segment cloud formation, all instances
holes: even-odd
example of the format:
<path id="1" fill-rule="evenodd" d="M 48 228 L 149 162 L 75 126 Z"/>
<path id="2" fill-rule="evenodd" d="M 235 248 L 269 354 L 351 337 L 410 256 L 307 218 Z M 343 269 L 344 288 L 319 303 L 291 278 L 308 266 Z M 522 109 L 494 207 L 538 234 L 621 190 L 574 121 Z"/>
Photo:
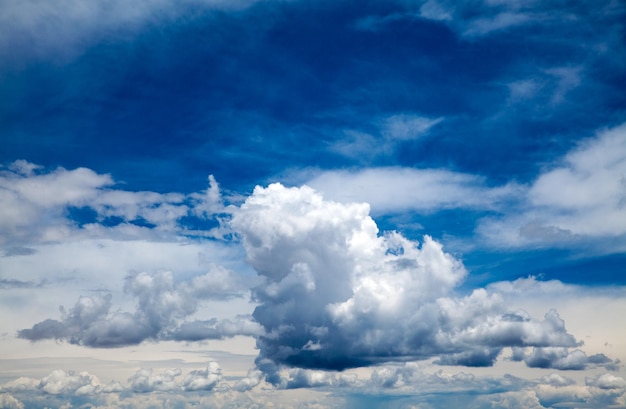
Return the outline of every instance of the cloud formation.
<path id="1" fill-rule="evenodd" d="M 345 203 L 356 202 L 367 202 L 375 213 L 392 213 L 410 210 L 428 212 L 444 209 L 460 208 L 481 209 L 495 209 L 516 198 L 521 192 L 521 187 L 513 183 L 498 187 L 486 186 L 485 179 L 479 176 L 440 169 L 423 169 L 391 167 L 369 168 L 357 171 L 336 170 L 323 172 L 305 183 L 323 193 L 328 199 Z"/>
<path id="2" fill-rule="evenodd" d="M 259 305 L 252 314 L 266 332 L 256 338 L 260 353 L 256 363 L 273 384 L 285 384 L 278 374 L 282 366 L 316 369 L 341 369 L 389 362 L 437 357 L 440 364 L 475 366 L 491 366 L 504 347 L 573 347 L 580 344 L 568 333 L 556 310 L 548 312 L 542 320 L 536 320 L 523 311 L 509 311 L 499 294 L 479 289 L 464 297 L 457 297 L 454 291 L 466 275 L 462 263 L 444 252 L 441 245 L 426 235 L 420 245 L 393 231 L 380 236 L 367 204 L 343 204 L 324 200 L 320 194 L 308 187 L 286 188 L 278 183 L 264 188 L 258 187 L 233 216 L 232 226 L 242 237 L 248 260 L 264 281 L 254 289 L 254 296 Z"/>
<path id="3" fill-rule="evenodd" d="M 216 265 L 213 270 L 201 276 L 197 276 L 188 282 L 176 282 L 171 272 L 148 273 L 144 272 L 129 275 L 126 280 L 125 291 L 138 301 L 134 312 L 112 311 L 112 295 L 101 295 L 81 296 L 73 307 L 67 311 L 61 306 L 62 320 L 48 319 L 36 324 L 32 328 L 19 330 L 18 337 L 34 341 L 49 339 L 61 340 L 82 346 L 107 348 L 138 344 L 146 340 L 162 340 L 195 341 L 210 339 L 221 339 L 238 335 L 256 335 L 262 332 L 260 327 L 247 316 L 238 316 L 232 319 L 202 321 L 196 320 L 186 320 L 196 312 L 202 300 L 215 299 L 220 300 L 243 296 L 247 291 L 240 283 L 234 273 Z"/>
<path id="4" fill-rule="evenodd" d="M 492 408 L 573 408 L 580 407 L 600 409 L 609 407 L 622 408 L 626 402 L 626 383 L 623 378 L 607 372 L 587 377 L 582 385 L 570 378 L 554 373 L 527 380 L 510 375 L 501 377 L 477 376 L 464 372 L 451 373 L 440 370 L 431 373 L 414 363 L 381 366 L 374 369 L 369 377 L 360 377 L 353 373 L 338 374 L 321 371 L 294 369 L 289 370 L 289 387 L 314 387 L 322 389 L 320 394 L 300 391 L 301 398 L 296 401 L 289 391 L 274 390 L 270 396 L 264 388 L 240 389 L 238 385 L 251 376 L 235 382 L 225 378 L 217 362 L 208 362 L 203 368 L 184 371 L 178 368 L 140 368 L 124 382 L 112 381 L 105 384 L 88 372 L 54 370 L 40 379 L 23 377 L 0 385 L 0 404 L 7 408 L 18 408 L 68 404 L 95 407 L 153 407 L 158 406 L 187 408 L 198 407 L 276 407 L 319 407 L 332 408 L 351 407 L 374 399 L 391 408 L 421 407 L 436 408 L 448 408 L 463 401 L 464 406 L 475 409 Z"/>
<path id="5" fill-rule="evenodd" d="M 527 200 L 521 203 L 523 211 L 497 218 L 493 217 L 482 220 L 477 229 L 478 233 L 488 240 L 491 245 L 502 246 L 553 245 L 584 240 L 586 238 L 597 239 L 608 238 L 612 239 L 626 236 L 626 123 L 614 128 L 601 130 L 593 137 L 585 140 L 569 152 L 560 160 L 555 162 L 551 168 L 540 174 L 528 188 L 526 196 Z M 616 250 L 620 251 L 624 249 L 618 245 Z"/>
<path id="6" fill-rule="evenodd" d="M 9 243 L 18 250 L 21 243 L 33 244 L 67 240 L 73 237 L 112 237 L 129 239 L 159 237 L 170 237 L 180 235 L 220 236 L 220 216 L 225 210 L 219 188 L 213 176 L 208 176 L 209 186 L 205 191 L 187 195 L 179 193 L 134 192 L 117 189 L 111 176 L 98 174 L 91 169 L 81 168 L 70 170 L 59 168 L 49 171 L 23 160 L 17 160 L 0 171 L 0 205 L 4 210 L 0 214 L 0 245 Z M 198 221 L 212 221 L 216 226 L 206 230 L 194 227 Z"/>

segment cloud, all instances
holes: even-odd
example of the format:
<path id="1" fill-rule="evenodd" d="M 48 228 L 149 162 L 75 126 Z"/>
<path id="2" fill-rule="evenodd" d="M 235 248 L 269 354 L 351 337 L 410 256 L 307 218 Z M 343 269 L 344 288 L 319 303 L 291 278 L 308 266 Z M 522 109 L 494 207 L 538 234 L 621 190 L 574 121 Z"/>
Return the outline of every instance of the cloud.
<path id="1" fill-rule="evenodd" d="M 59 4 L 43 4 L 34 0 L 19 1 L 11 0 L 2 0 L 2 7 L 5 11 L 0 18 L 0 52 L 5 64 L 13 63 L 19 67 L 19 63 L 33 59 L 48 58 L 63 61 L 76 57 L 85 49 L 114 32 L 118 33 L 116 38 L 124 39 L 133 35 L 141 28 L 155 23 L 175 21 L 190 9 L 227 11 L 242 9 L 254 4 L 256 0 L 238 0 L 234 1 L 212 0 L 189 0 L 179 3 L 168 0 L 147 1 L 138 1 L 131 4 L 118 0 L 108 1 L 106 5 L 98 3 L 88 4 L 73 0 L 66 0 Z"/>
<path id="2" fill-rule="evenodd" d="M 63 212 L 66 206 L 82 206 L 97 197 L 99 189 L 110 186 L 113 182 L 109 175 L 99 175 L 89 169 L 81 168 L 70 171 L 60 168 L 46 174 L 35 174 L 31 172 L 39 167 L 23 161 L 17 161 L 10 165 L 9 170 L 0 172 L 0 206 L 4 209 L 0 216 L 0 227 L 3 232 L 0 236 L 0 244 L 9 243 L 19 243 L 34 236 L 41 240 L 55 240 L 65 235 L 70 226 L 68 222 L 63 216 Z"/>
<path id="3" fill-rule="evenodd" d="M 611 17 L 616 7 L 609 1 L 603 2 L 592 8 L 582 3 L 572 7 L 564 7 L 559 2 L 519 1 L 496 1 L 492 0 L 470 1 L 429 0 L 421 4 L 416 14 L 422 18 L 443 22 L 462 37 L 467 40 L 476 40 L 483 37 L 535 25 L 558 24 L 564 21 L 572 21 L 585 20 L 592 24 Z M 590 21 L 589 15 L 595 16 L 595 21 Z"/>
<path id="4" fill-rule="evenodd" d="M 69 395 L 78 396 L 114 393 L 129 391 L 139 393 L 164 392 L 201 391 L 211 391 L 222 382 L 222 369 L 216 362 L 210 361 L 204 368 L 191 370 L 181 378 L 183 371 L 178 368 L 167 368 L 157 371 L 150 368 L 140 368 L 133 375 L 129 377 L 125 386 L 116 381 L 104 384 L 95 376 L 87 372 L 77 372 L 58 369 L 39 379 L 27 378 L 23 377 L 0 385 L 0 390 L 17 394 L 38 391 L 50 395 Z"/>
<path id="5" fill-rule="evenodd" d="M 498 294 L 479 289 L 464 297 L 455 297 L 454 290 L 467 274 L 461 263 L 443 251 L 440 244 L 426 236 L 421 246 L 394 232 L 379 235 L 378 228 L 369 215 L 369 205 L 356 203 L 344 204 L 325 200 L 310 187 L 286 188 L 278 183 L 264 188 L 258 187 L 233 216 L 232 226 L 241 235 L 248 260 L 264 281 L 253 290 L 258 305 L 252 315 L 266 331 L 256 339 L 260 351 L 256 364 L 274 384 L 290 384 L 278 374 L 283 366 L 307 369 L 341 369 L 397 361 L 439 357 L 440 363 L 474 366 L 491 366 L 502 349 L 507 346 L 570 347 L 580 345 L 566 330 L 563 322 L 555 311 L 548 312 L 543 320 L 535 320 L 522 311 L 509 311 Z"/>
<path id="6" fill-rule="evenodd" d="M 444 209 L 457 208 L 494 209 L 518 196 L 519 186 L 512 184 L 492 188 L 486 185 L 483 177 L 441 169 L 422 169 L 389 167 L 387 168 L 371 168 L 355 171 L 326 171 L 310 179 L 306 184 L 323 193 L 326 198 L 344 203 L 355 202 L 367 202 L 375 213 L 391 213 L 409 210 L 428 212 Z"/>
<path id="7" fill-rule="evenodd" d="M 432 371 L 428 367 L 418 363 L 387 364 L 372 369 L 371 375 L 363 377 L 353 373 L 342 373 L 296 368 L 284 369 L 282 389 L 253 388 L 262 382 L 260 371 L 252 369 L 245 378 L 230 380 L 222 375 L 222 368 L 215 362 L 208 362 L 203 367 L 187 371 L 168 367 L 160 369 L 140 368 L 123 383 L 113 380 L 106 384 L 101 383 L 92 373 L 54 370 L 41 378 L 21 378 L 0 385 L 0 401 L 9 407 L 35 407 L 54 402 L 55 406 L 126 407 L 150 407 L 159 406 L 189 408 L 198 406 L 207 407 L 315 407 L 347 407 L 345 397 L 361 395 L 366 401 L 387 403 L 384 407 L 415 407 L 408 404 L 431 408 L 446 408 L 463 401 L 464 407 L 477 408 L 503 407 L 508 408 L 586 407 L 590 408 L 623 407 L 626 389 L 626 383 L 622 377 L 607 372 L 588 377 L 582 385 L 571 379 L 555 373 L 542 376 L 538 379 L 525 379 L 506 374 L 502 376 L 481 376 L 463 372 Z M 293 393 L 287 389 L 314 388 Z M 401 405 L 396 399 L 405 399 L 405 405 Z M 252 386 L 240 387 L 250 381 Z"/>
<path id="8" fill-rule="evenodd" d="M 3 393 L 1 394 L 0 395 L 0 407 L 6 409 L 24 409 L 24 404 L 15 398 L 11 395 L 9 394 Z"/>
<path id="9" fill-rule="evenodd" d="M 7 170 L 0 171 L 0 205 L 4 210 L 0 216 L 0 244 L 11 243 L 10 250 L 24 248 L 21 244 L 47 243 L 81 237 L 100 237 L 132 239 L 143 238 L 171 238 L 177 235 L 222 236 L 221 218 L 226 216 L 227 211 L 222 201 L 218 185 L 213 176 L 209 176 L 208 190 L 187 195 L 179 193 L 134 192 L 116 189 L 114 179 L 108 174 L 102 175 L 86 168 L 67 170 L 61 167 L 48 172 L 37 165 L 21 160 L 8 165 Z M 207 231 L 193 227 L 207 221 L 214 221 L 216 226 Z"/>
<path id="10" fill-rule="evenodd" d="M 210 362 L 206 368 L 192 371 L 186 376 L 183 382 L 183 386 L 184 390 L 189 390 L 193 391 L 202 390 L 208 391 L 214 389 L 222 379 L 222 370 L 216 362 Z"/>
<path id="11" fill-rule="evenodd" d="M 141 368 L 135 374 L 128 379 L 129 388 L 135 392 L 146 393 L 157 391 L 179 391 L 182 389 L 180 384 L 176 382 L 176 378 L 180 376 L 182 372 L 180 369 L 166 369 L 160 373 L 156 373 L 151 369 Z"/>
<path id="12" fill-rule="evenodd" d="M 626 183 L 624 178 L 626 174 L 626 123 L 614 128 L 599 131 L 595 137 L 585 140 L 559 160 L 549 169 L 540 174 L 527 190 L 527 202 L 522 204 L 524 211 L 498 218 L 485 218 L 478 226 L 477 231 L 493 245 L 499 246 L 550 245 L 580 241 L 586 239 L 617 238 L 626 234 Z"/>
<path id="13" fill-rule="evenodd" d="M 243 296 L 245 290 L 226 281 L 223 288 L 228 292 L 220 293 L 211 272 L 201 276 L 196 276 L 189 282 L 176 283 L 171 272 L 164 271 L 151 274 L 146 272 L 130 274 L 126 279 L 125 291 L 138 301 L 134 312 L 111 311 L 112 303 L 111 294 L 103 295 L 81 296 L 73 307 L 67 311 L 61 306 L 62 320 L 47 319 L 36 324 L 31 328 L 18 331 L 18 337 L 34 341 L 49 339 L 63 340 L 70 343 L 90 347 L 116 347 L 139 344 L 145 340 L 159 340 L 196 341 L 206 339 L 221 339 L 238 335 L 253 335 L 261 332 L 260 328 L 246 316 L 237 316 L 235 320 L 185 321 L 196 312 L 201 300 L 216 299 L 226 299 Z M 230 277 L 234 274 L 221 267 L 216 267 L 212 270 L 220 277 Z"/>
<path id="14" fill-rule="evenodd" d="M 586 385 L 608 390 L 622 390 L 626 389 L 626 382 L 623 378 L 614 375 L 610 373 L 606 373 L 598 375 L 594 378 L 586 378 Z"/>
<path id="15" fill-rule="evenodd" d="M 565 370 L 581 370 L 597 366 L 612 366 L 616 363 L 603 354 L 596 354 L 588 357 L 586 353 L 579 349 L 571 351 L 566 348 L 552 347 L 536 347 L 528 351 L 524 349 L 514 348 L 512 360 L 523 360 L 528 367 Z"/>
<path id="16" fill-rule="evenodd" d="M 405 114 L 397 114 L 387 118 L 383 121 L 382 134 L 386 139 L 393 140 L 404 141 L 418 138 L 428 133 L 431 128 L 443 121 L 443 118 L 430 118 L 421 116 Z"/>
<path id="17" fill-rule="evenodd" d="M 392 154 L 405 142 L 416 140 L 427 135 L 433 127 L 442 122 L 444 118 L 433 118 L 412 114 L 403 113 L 383 117 L 372 121 L 372 125 L 376 130 L 370 133 L 355 129 L 344 130 L 342 138 L 330 145 L 330 150 L 362 162 L 367 162 L 378 157 Z"/>

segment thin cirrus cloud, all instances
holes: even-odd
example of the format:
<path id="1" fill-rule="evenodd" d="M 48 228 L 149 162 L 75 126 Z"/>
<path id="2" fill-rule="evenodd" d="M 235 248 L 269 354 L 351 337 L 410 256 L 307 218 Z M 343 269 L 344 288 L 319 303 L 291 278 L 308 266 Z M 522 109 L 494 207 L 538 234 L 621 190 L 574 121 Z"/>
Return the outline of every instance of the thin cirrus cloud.
<path id="1" fill-rule="evenodd" d="M 373 122 L 377 132 L 372 133 L 351 129 L 343 131 L 343 137 L 329 146 L 329 150 L 354 159 L 367 162 L 377 158 L 392 154 L 401 147 L 401 143 L 417 140 L 428 135 L 432 128 L 443 121 L 442 117 L 434 118 L 405 113 L 392 115 Z"/>
<path id="2" fill-rule="evenodd" d="M 184 15 L 187 8 L 197 7 L 207 10 L 234 10 L 243 9 L 255 3 L 255 0 L 224 1 L 220 0 L 192 0 L 181 2 L 173 2 L 169 0 L 162 0 L 150 2 L 142 1 L 130 3 L 116 0 L 105 3 L 84 3 L 70 0 L 59 4 L 50 4 L 33 1 L 21 1 L 5 0 L 2 7 L 7 11 L 0 16 L 0 54 L 6 58 L 3 65 L 18 61 L 15 66 L 20 67 L 22 62 L 34 59 L 57 59 L 61 61 L 74 58 L 92 45 L 115 32 L 122 37 L 127 36 L 131 37 L 144 26 L 165 21 L 174 21 Z M 24 46 L 16 48 L 16 42 Z"/>
<path id="3" fill-rule="evenodd" d="M 323 193 L 325 198 L 342 202 L 368 202 L 375 214 L 382 214 L 413 210 L 428 212 L 436 210 L 453 208 L 492 209 L 518 196 L 522 188 L 514 183 L 498 187 L 489 187 L 481 176 L 441 169 L 426 169 L 388 167 L 384 168 L 369 168 L 355 171 L 345 170 L 332 170 L 321 172 L 309 179 L 306 183 Z"/>

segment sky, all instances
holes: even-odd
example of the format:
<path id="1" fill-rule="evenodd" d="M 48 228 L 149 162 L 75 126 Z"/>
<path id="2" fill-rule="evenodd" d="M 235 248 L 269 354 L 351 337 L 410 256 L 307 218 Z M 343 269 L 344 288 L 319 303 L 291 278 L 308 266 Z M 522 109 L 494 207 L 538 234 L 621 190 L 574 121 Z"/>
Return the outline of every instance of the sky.
<path id="1" fill-rule="evenodd" d="M 618 0 L 571 1 L 505 0 L 335 0 L 100 0 L 0 0 L 0 408 L 413 408 L 626 408 L 626 41 L 626 3 Z"/>

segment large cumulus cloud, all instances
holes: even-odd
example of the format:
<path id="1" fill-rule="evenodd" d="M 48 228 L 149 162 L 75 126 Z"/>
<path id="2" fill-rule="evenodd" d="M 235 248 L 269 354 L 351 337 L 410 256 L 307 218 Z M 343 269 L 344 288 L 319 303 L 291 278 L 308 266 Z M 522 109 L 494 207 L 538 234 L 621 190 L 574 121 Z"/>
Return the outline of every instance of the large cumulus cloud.
<path id="1" fill-rule="evenodd" d="M 535 319 L 524 311 L 509 311 L 499 294 L 480 289 L 462 298 L 454 292 L 467 274 L 461 262 L 443 251 L 441 244 L 426 236 L 420 245 L 395 232 L 380 234 L 366 204 L 342 204 L 325 200 L 310 187 L 287 188 L 277 183 L 265 188 L 258 187 L 233 216 L 232 226 L 242 237 L 248 260 L 264 281 L 253 290 L 258 304 L 253 315 L 266 331 L 256 339 L 260 352 L 256 363 L 268 376 L 270 382 L 279 383 L 278 370 L 285 366 L 315 369 L 343 369 L 392 361 L 438 358 L 438 363 L 474 366 L 490 366 L 504 347 L 572 347 L 580 344 L 568 332 L 556 311 L 549 311 L 542 320 Z"/>

